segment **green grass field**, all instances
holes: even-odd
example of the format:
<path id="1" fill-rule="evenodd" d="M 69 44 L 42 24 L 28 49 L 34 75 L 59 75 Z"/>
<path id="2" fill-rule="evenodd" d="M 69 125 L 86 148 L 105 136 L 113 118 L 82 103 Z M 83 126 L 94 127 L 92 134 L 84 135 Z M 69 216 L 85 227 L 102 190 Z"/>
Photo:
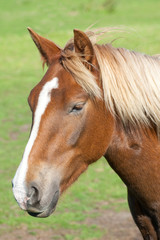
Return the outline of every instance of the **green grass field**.
<path id="1" fill-rule="evenodd" d="M 94 23 L 96 27 L 115 26 L 125 26 L 128 33 L 120 33 L 121 38 L 114 43 L 114 45 L 124 47 L 149 54 L 160 53 L 160 0 L 137 0 L 131 1 L 125 0 L 115 1 L 112 7 L 107 0 L 76 0 L 60 0 L 44 0 L 19 0 L 11 1 L 0 0 L 0 21 L 1 25 L 0 30 L 0 90 L 0 234 L 3 232 L 25 224 L 29 229 L 39 228 L 44 229 L 48 228 L 61 229 L 72 229 L 79 234 L 79 239 L 99 239 L 104 233 L 95 225 L 88 226 L 84 223 L 87 216 L 94 217 L 99 214 L 98 210 L 100 206 L 103 208 L 113 208 L 119 211 L 127 209 L 126 196 L 126 188 L 116 174 L 113 172 L 104 159 L 99 160 L 96 164 L 92 165 L 64 195 L 61 199 L 54 215 L 46 219 L 36 219 L 31 217 L 19 209 L 13 197 L 11 186 L 11 182 L 22 156 L 29 134 L 29 128 L 31 121 L 31 114 L 27 102 L 27 96 L 34 85 L 41 79 L 44 74 L 41 65 L 39 54 L 32 41 L 26 29 L 29 26 L 42 35 L 51 39 L 62 47 L 68 39 L 72 37 L 72 32 L 74 28 L 84 30 Z M 66 235 L 65 239 L 76 239 L 74 235 Z M 57 237 L 52 239 L 62 239 Z M 97 210 L 93 212 L 93 208 Z"/>

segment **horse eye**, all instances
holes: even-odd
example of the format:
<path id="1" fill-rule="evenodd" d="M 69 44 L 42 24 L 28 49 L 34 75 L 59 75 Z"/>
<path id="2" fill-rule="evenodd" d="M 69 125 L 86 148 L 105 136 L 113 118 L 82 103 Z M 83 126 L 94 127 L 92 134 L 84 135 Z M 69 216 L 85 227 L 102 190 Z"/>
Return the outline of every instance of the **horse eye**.
<path id="1" fill-rule="evenodd" d="M 85 104 L 86 103 L 81 103 L 74 105 L 71 110 L 70 112 L 75 112 L 76 113 L 80 112 L 83 108 Z"/>

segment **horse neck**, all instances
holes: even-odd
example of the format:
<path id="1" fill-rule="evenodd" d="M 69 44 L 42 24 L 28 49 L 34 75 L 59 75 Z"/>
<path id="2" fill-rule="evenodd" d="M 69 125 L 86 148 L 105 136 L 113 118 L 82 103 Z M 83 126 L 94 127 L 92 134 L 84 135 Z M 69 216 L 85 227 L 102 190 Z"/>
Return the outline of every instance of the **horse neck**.
<path id="1" fill-rule="evenodd" d="M 130 125 L 124 127 L 121 123 L 115 123 L 114 133 L 113 134 L 112 139 L 108 148 L 104 156 L 112 168 L 120 177 L 127 186 L 131 185 L 136 181 L 136 177 L 141 174 L 144 164 L 150 164 L 151 159 L 156 161 L 159 157 L 160 151 L 159 143 L 155 127 L 150 127 L 140 126 L 136 128 Z M 157 149 L 157 153 L 155 155 L 155 149 Z"/>

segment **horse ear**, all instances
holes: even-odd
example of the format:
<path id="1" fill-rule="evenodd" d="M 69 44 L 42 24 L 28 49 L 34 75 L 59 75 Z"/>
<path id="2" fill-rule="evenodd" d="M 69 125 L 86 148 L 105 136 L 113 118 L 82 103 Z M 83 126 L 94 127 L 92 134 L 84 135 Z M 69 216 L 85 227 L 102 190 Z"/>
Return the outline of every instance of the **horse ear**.
<path id="1" fill-rule="evenodd" d="M 52 63 L 54 56 L 58 54 L 61 50 L 55 43 L 39 35 L 30 28 L 28 26 L 28 30 L 31 36 L 39 51 L 42 57 L 44 64 L 50 65 Z"/>
<path id="2" fill-rule="evenodd" d="M 94 55 L 94 50 L 91 42 L 88 36 L 83 32 L 79 30 L 76 30 L 75 28 L 74 33 L 74 40 L 75 52 L 76 52 L 82 56 L 87 62 L 92 63 L 92 62 Z"/>

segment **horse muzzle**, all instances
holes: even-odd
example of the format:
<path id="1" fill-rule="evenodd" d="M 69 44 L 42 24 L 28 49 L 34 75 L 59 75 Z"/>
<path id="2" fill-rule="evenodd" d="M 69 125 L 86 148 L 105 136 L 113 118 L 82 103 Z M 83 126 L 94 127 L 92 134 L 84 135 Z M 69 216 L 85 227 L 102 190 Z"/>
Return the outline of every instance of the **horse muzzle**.
<path id="1" fill-rule="evenodd" d="M 59 197 L 59 189 L 56 185 L 49 188 L 51 189 L 45 189 L 45 190 L 40 187 L 35 183 L 31 183 L 26 189 L 25 191 L 20 189 L 13 186 L 13 192 L 16 200 L 20 207 L 24 210 L 28 212 L 31 216 L 44 218 L 47 217 L 52 214 L 56 207 Z"/>

